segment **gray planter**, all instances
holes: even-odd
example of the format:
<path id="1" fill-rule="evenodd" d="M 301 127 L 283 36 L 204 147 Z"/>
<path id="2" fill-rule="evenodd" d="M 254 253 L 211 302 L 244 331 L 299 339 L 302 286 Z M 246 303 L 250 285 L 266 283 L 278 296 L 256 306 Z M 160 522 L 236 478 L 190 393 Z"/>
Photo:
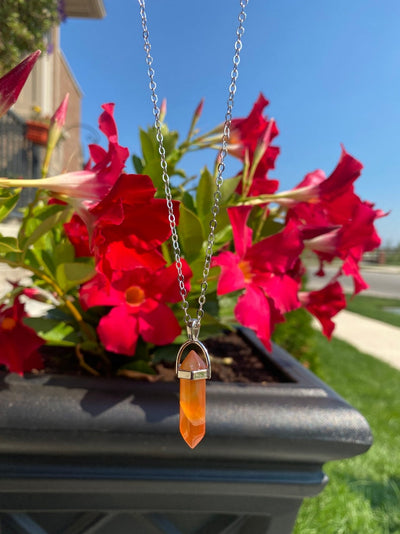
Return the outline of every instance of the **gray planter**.
<path id="1" fill-rule="evenodd" d="M 207 389 L 207 433 L 202 443 L 192 452 L 178 434 L 178 388 L 176 384 L 150 384 L 116 380 L 46 376 L 24 379 L 11 375 L 3 376 L 0 382 L 0 526 L 1 533 L 58 534 L 123 534 L 127 533 L 154 534 L 162 532 L 172 534 L 290 534 L 303 498 L 318 494 L 328 481 L 321 468 L 325 462 L 354 456 L 365 452 L 372 443 L 370 429 L 365 419 L 333 391 L 285 352 L 276 347 L 268 358 L 288 376 L 288 383 L 265 386 L 209 383 Z"/>

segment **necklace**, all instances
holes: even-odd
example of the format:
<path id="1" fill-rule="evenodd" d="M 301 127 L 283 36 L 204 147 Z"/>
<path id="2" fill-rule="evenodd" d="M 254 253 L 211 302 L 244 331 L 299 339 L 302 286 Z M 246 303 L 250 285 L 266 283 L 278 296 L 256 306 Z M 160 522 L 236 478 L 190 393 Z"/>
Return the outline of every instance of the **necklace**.
<path id="1" fill-rule="evenodd" d="M 154 120 L 154 126 L 159 147 L 160 163 L 170 226 L 172 244 L 177 272 L 177 277 L 188 338 L 178 351 L 176 362 L 176 372 L 180 382 L 180 431 L 187 444 L 193 449 L 205 435 L 205 408 L 206 404 L 205 387 L 205 380 L 211 378 L 211 366 L 210 359 L 207 349 L 198 339 L 205 305 L 209 274 L 211 263 L 221 196 L 221 189 L 231 127 L 232 113 L 237 85 L 238 69 L 246 16 L 245 10 L 249 0 L 240 0 L 240 10 L 234 48 L 233 64 L 223 130 L 215 183 L 215 189 L 211 211 L 212 218 L 209 224 L 210 230 L 208 235 L 196 317 L 192 318 L 189 312 L 188 292 L 185 286 L 181 254 L 173 205 L 170 178 L 168 174 L 166 156 L 163 140 L 155 79 L 147 19 L 145 0 L 138 0 L 143 34 L 145 55 Z"/>

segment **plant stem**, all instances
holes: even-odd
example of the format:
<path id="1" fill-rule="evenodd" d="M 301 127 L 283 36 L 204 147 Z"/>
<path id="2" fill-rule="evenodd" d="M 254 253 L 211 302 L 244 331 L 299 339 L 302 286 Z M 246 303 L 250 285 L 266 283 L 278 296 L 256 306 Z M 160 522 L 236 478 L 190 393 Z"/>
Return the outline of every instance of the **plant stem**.
<path id="1" fill-rule="evenodd" d="M 95 376 L 100 376 L 100 373 L 94 369 L 88 364 L 87 364 L 85 360 L 79 344 L 75 346 L 75 352 L 78 359 L 80 365 L 91 374 Z"/>
<path id="2" fill-rule="evenodd" d="M 255 234 L 254 241 L 256 243 L 258 242 L 261 234 L 262 229 L 267 218 L 268 210 L 265 206 L 263 209 L 262 207 L 262 213 L 259 220 Z"/>

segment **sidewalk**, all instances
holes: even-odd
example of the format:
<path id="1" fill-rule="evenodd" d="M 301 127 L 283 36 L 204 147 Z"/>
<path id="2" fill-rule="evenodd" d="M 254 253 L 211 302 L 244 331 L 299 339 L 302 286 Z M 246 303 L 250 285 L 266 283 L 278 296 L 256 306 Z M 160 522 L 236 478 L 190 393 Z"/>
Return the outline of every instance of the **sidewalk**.
<path id="1" fill-rule="evenodd" d="M 336 325 L 333 335 L 337 338 L 346 341 L 360 351 L 380 359 L 400 371 L 400 328 L 344 310 L 342 311 L 333 319 Z M 320 325 L 315 320 L 313 325 L 320 329 Z"/>

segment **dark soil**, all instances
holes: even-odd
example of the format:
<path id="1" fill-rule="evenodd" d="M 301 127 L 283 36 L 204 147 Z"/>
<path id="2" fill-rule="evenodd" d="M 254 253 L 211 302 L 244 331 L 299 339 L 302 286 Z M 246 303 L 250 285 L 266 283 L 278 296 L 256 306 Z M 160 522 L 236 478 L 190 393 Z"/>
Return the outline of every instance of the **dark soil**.
<path id="1" fill-rule="evenodd" d="M 291 378 L 289 377 L 269 360 L 259 351 L 254 347 L 237 332 L 231 332 L 204 340 L 204 344 L 207 348 L 211 359 L 212 373 L 212 381 L 224 382 L 255 383 L 262 384 L 292 382 Z M 157 371 L 167 380 L 171 380 L 175 379 L 175 363 L 164 363 L 157 366 Z"/>
<path id="2" fill-rule="evenodd" d="M 212 370 L 212 381 L 267 384 L 291 382 L 291 378 L 275 365 L 268 358 L 237 332 L 229 332 L 203 341 L 210 355 Z M 82 375 L 90 374 L 80 366 L 75 354 L 71 350 L 60 347 L 44 346 L 42 352 L 45 364 L 45 372 L 55 374 Z M 85 361 L 93 368 L 99 371 L 102 376 L 113 376 L 119 367 L 131 359 L 113 354 L 111 359 L 114 365 L 115 369 L 105 369 L 101 361 L 96 357 L 85 355 Z M 175 361 L 158 363 L 155 367 L 157 375 L 149 375 L 149 379 L 153 381 L 173 381 L 177 380 L 175 373 Z M 137 379 L 147 380 L 145 376 L 138 375 Z"/>

